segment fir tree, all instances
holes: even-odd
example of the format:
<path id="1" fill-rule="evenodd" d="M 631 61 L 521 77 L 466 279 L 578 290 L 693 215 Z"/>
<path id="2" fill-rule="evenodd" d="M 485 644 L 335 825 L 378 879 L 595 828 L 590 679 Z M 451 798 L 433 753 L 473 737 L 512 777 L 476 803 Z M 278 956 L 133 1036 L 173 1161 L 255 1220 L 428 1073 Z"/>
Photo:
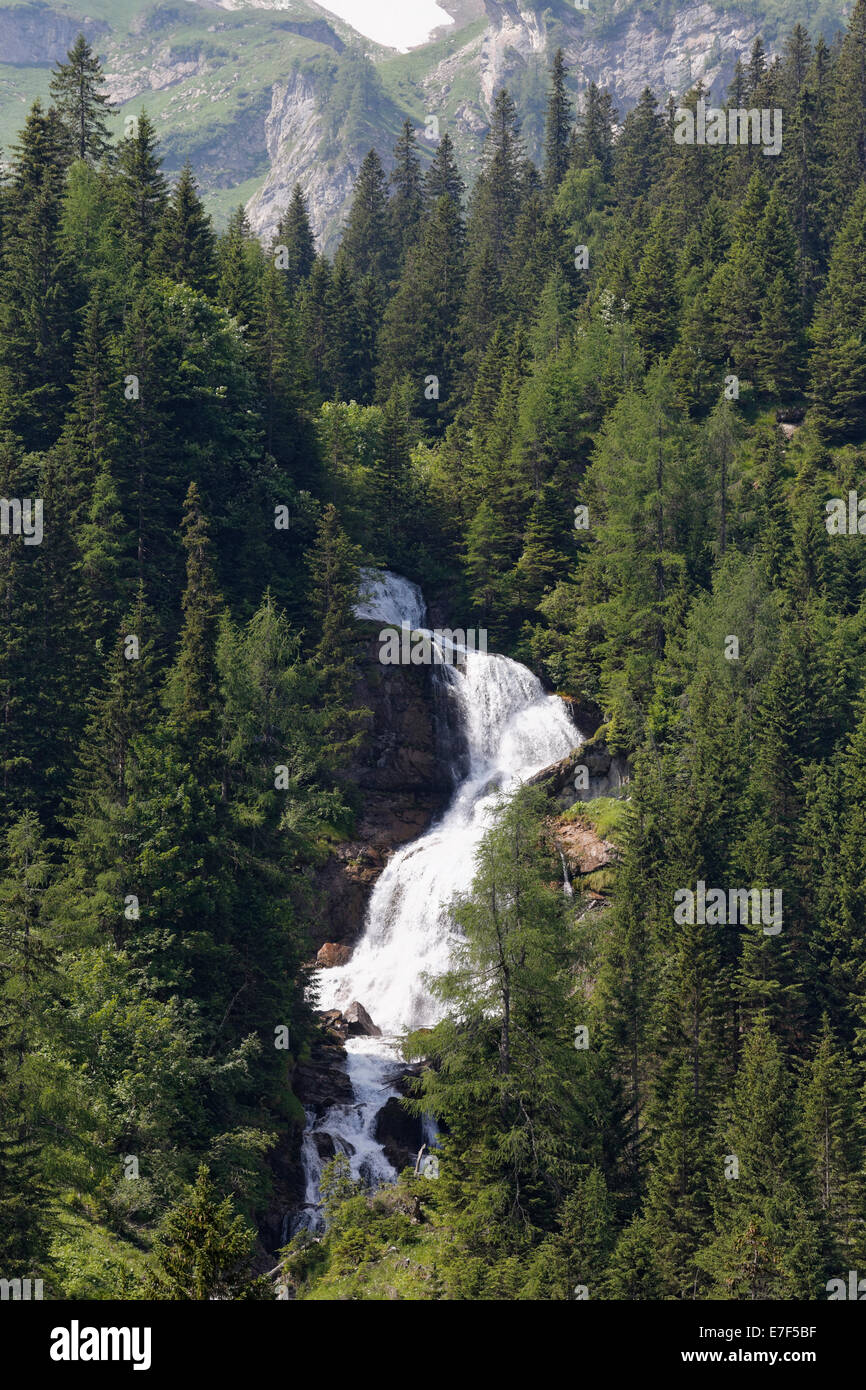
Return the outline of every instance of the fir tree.
<path id="1" fill-rule="evenodd" d="M 559 47 L 555 52 L 550 72 L 551 91 L 548 101 L 545 128 L 545 185 L 549 195 L 555 194 L 564 177 L 568 165 L 572 115 L 572 106 L 566 87 L 566 71 L 563 50 Z"/>
<path id="2" fill-rule="evenodd" d="M 103 88 L 104 78 L 100 63 L 83 34 L 79 34 L 68 53 L 66 63 L 58 62 L 52 74 L 50 91 L 64 127 L 71 156 L 95 165 L 101 161 L 109 147 L 109 135 L 107 117 L 110 107 L 108 95 Z"/>
<path id="3" fill-rule="evenodd" d="M 155 1241 L 155 1268 L 147 1283 L 147 1296 L 158 1300 L 197 1301 L 220 1299 L 261 1301 L 270 1298 L 270 1287 L 264 1277 L 254 1278 L 249 1270 L 255 1237 L 254 1231 L 235 1210 L 230 1197 L 221 1198 L 206 1166 L 201 1164 L 194 1183 L 183 1198 L 166 1214 Z"/>
<path id="4" fill-rule="evenodd" d="M 204 293 L 213 293 L 216 278 L 215 259 L 215 238 L 197 191 L 191 167 L 187 161 L 171 194 L 163 219 L 155 239 L 152 256 L 152 263 L 155 270 Z"/>
<path id="5" fill-rule="evenodd" d="M 275 254 L 279 247 L 285 247 L 285 255 L 280 257 L 278 267 L 283 273 L 287 293 L 290 299 L 307 280 L 312 269 L 316 256 L 315 244 L 306 203 L 300 184 L 295 184 L 289 205 L 279 222 L 274 245 Z"/>

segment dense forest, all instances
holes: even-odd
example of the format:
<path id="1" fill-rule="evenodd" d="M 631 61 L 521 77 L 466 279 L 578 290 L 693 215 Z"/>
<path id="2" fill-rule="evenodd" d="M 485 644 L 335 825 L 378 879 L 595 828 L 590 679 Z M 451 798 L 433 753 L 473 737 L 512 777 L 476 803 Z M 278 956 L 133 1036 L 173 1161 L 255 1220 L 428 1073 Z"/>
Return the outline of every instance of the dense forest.
<path id="1" fill-rule="evenodd" d="M 299 187 L 269 248 L 253 238 L 241 208 L 218 235 L 205 215 L 190 167 L 170 185 L 145 111 L 115 140 L 99 62 L 82 38 L 53 75 L 51 105 L 31 108 L 0 187 L 0 709 L 0 1275 L 42 1278 L 50 1298 L 272 1299 L 256 1239 L 276 1137 L 304 1123 L 291 1075 L 320 1028 L 307 990 L 313 873 L 359 812 L 346 761 L 363 736 L 353 612 L 361 565 L 387 566 L 418 582 L 453 616 L 597 718 L 600 736 L 633 767 L 620 825 L 622 853 L 600 911 L 563 894 L 539 788 L 518 794 L 483 844 L 474 890 L 454 907 L 465 945 L 440 985 L 443 1022 L 406 1040 L 406 1057 L 427 1059 L 408 1107 L 440 1123 L 439 1178 L 366 1191 L 338 1157 L 324 1180 L 325 1235 L 301 1230 L 281 1256 L 282 1283 L 293 1299 L 821 1299 L 829 1281 L 866 1264 L 866 519 L 866 0 L 858 0 L 847 31 L 829 46 L 798 25 L 771 61 L 759 39 L 735 76 L 729 105 L 783 112 L 782 150 L 675 142 L 675 105 L 646 92 L 624 119 L 594 85 L 574 111 L 561 54 L 552 66 L 542 168 L 525 158 L 515 103 L 497 92 L 480 177 L 464 190 L 447 131 L 434 147 L 406 121 L 389 176 L 371 150 L 334 260 L 317 254 Z M 674 912 L 678 895 L 701 884 L 782 894 L 782 930 Z"/>

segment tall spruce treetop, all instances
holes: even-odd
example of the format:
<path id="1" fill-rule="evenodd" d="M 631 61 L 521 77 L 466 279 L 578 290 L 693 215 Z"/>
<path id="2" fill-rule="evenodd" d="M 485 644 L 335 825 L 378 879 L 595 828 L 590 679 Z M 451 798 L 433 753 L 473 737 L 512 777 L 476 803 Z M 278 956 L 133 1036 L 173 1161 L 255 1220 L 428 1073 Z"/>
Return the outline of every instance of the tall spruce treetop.
<path id="1" fill-rule="evenodd" d="M 354 188 L 352 205 L 338 255 L 345 259 L 351 272 L 357 280 L 370 273 L 382 284 L 390 281 L 393 262 L 393 250 L 389 234 L 388 203 L 386 178 L 381 161 L 375 150 L 371 149 L 362 162 Z"/>
<path id="2" fill-rule="evenodd" d="M 275 246 L 285 247 L 285 252 L 278 261 L 278 267 L 284 274 L 286 288 L 290 296 L 307 280 L 314 263 L 316 255 L 315 244 L 306 204 L 300 184 L 295 183 L 289 206 L 279 221 Z"/>
<path id="3" fill-rule="evenodd" d="M 406 119 L 394 150 L 395 162 L 390 181 L 393 192 L 388 209 L 393 238 L 402 258 L 417 239 L 424 202 L 422 177 L 415 131 L 411 121 Z"/>
<path id="4" fill-rule="evenodd" d="M 257 279 L 257 262 L 260 256 L 260 248 L 253 238 L 244 207 L 240 205 L 232 214 L 227 229 L 219 244 L 218 255 L 219 284 L 218 291 L 219 302 L 242 324 L 250 324 L 255 311 Z"/>
<path id="5" fill-rule="evenodd" d="M 103 91 L 104 78 L 99 59 L 93 52 L 83 34 L 79 34 L 72 48 L 67 54 L 67 62 L 58 64 L 51 78 L 50 91 L 66 132 L 71 156 L 95 164 L 99 163 L 108 149 L 110 142 L 107 119 L 111 104 L 107 92 Z"/>
<path id="6" fill-rule="evenodd" d="M 579 167 L 588 167 L 594 160 L 600 165 L 605 178 L 610 177 L 613 155 L 613 130 L 618 116 L 609 93 L 598 88 L 595 82 L 591 82 L 585 93 L 583 108 L 578 117 L 574 153 Z"/>
<path id="7" fill-rule="evenodd" d="M 744 107 L 748 81 L 746 71 L 741 59 L 738 57 L 735 63 L 732 80 L 727 92 L 728 99 L 731 106 L 735 108 Z"/>
<path id="8" fill-rule="evenodd" d="M 451 198 L 459 211 L 462 205 L 464 190 L 464 184 L 455 160 L 453 142 L 447 132 L 441 138 L 432 162 L 424 177 L 424 194 L 430 207 L 434 206 L 440 197 L 447 196 Z"/>
<path id="9" fill-rule="evenodd" d="M 858 437 L 866 427 L 866 343 L 863 338 L 866 325 L 866 185 L 862 183 L 834 242 L 827 283 L 818 301 L 811 331 L 814 345 L 811 363 L 811 395 L 814 402 L 814 417 L 829 437 L 841 439 Z"/>
<path id="10" fill-rule="evenodd" d="M 807 30 L 798 22 L 784 45 L 785 65 L 785 84 L 788 98 L 792 103 L 796 101 L 810 66 L 811 58 L 811 43 Z"/>
<path id="11" fill-rule="evenodd" d="M 191 482 L 186 496 L 182 526 L 187 560 L 187 581 L 183 599 L 184 618 L 177 661 L 169 679 L 167 694 L 171 722 L 188 754 L 203 760 L 208 756 L 209 746 L 216 737 L 218 690 L 216 648 L 222 601 L 217 589 L 208 524 L 203 512 L 198 486 Z"/>
<path id="12" fill-rule="evenodd" d="M 155 240 L 152 261 L 155 270 L 204 293 L 212 293 L 216 281 L 215 239 L 209 220 L 197 191 L 196 183 L 191 167 L 187 161 L 172 192 L 170 200 Z"/>
<path id="13" fill-rule="evenodd" d="M 474 189 L 469 227 L 470 240 L 475 256 L 490 254 L 499 270 L 505 269 L 522 200 L 523 149 L 515 103 L 505 88 L 497 92 L 483 155 L 483 169 Z"/>
<path id="14" fill-rule="evenodd" d="M 558 48 L 554 56 L 551 72 L 551 93 L 548 102 L 545 131 L 545 163 L 544 167 L 545 187 L 551 193 L 555 193 L 563 179 L 568 166 L 571 128 L 573 110 L 566 86 L 566 68 L 562 49 Z"/>
<path id="15" fill-rule="evenodd" d="M 147 260 L 166 208 L 167 198 L 166 180 L 161 171 L 162 159 L 157 152 L 157 140 L 155 128 L 146 112 L 141 112 L 132 131 L 119 143 L 117 174 L 115 186 L 121 232 L 132 260 L 144 264 Z"/>
<path id="16" fill-rule="evenodd" d="M 857 0 L 843 43 L 836 70 L 835 107 L 833 124 L 835 153 L 834 170 L 838 210 L 841 214 L 866 175 L 866 0 Z"/>
<path id="17" fill-rule="evenodd" d="M 766 54 L 763 40 L 759 34 L 754 40 L 751 48 L 747 72 L 747 87 L 749 98 L 753 98 L 762 81 L 766 68 Z"/>

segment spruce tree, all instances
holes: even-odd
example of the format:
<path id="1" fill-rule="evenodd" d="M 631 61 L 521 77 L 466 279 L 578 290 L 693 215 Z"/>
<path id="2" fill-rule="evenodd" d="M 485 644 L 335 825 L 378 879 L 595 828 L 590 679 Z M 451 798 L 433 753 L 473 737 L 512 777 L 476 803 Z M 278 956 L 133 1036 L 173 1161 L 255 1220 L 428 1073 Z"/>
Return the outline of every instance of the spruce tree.
<path id="1" fill-rule="evenodd" d="M 859 437 L 866 427 L 866 264 L 866 185 L 862 183 L 840 228 L 833 246 L 827 282 L 818 302 L 811 330 L 814 347 L 810 358 L 812 414 L 821 431 L 830 439 L 841 440 Z"/>
<path id="2" fill-rule="evenodd" d="M 135 119 L 135 126 L 118 145 L 116 178 L 112 183 L 116 204 L 116 214 L 129 265 L 146 265 L 160 225 L 165 215 L 167 203 L 166 179 L 161 170 L 162 159 L 159 154 L 155 127 L 146 112 L 142 111 Z"/>
<path id="3" fill-rule="evenodd" d="M 339 257 L 345 261 L 349 270 L 357 280 L 370 273 L 380 285 L 385 286 L 391 281 L 395 263 L 395 251 L 389 235 L 389 221 L 386 177 L 379 155 L 372 148 L 364 158 L 355 182 L 351 207 L 339 250 Z"/>
<path id="4" fill-rule="evenodd" d="M 215 287 L 216 276 L 215 255 L 215 238 L 197 190 L 191 166 L 187 161 L 171 193 L 163 219 L 155 238 L 151 262 L 154 270 L 204 293 L 211 294 Z"/>
<path id="5" fill-rule="evenodd" d="M 265 1301 L 271 1297 L 270 1286 L 265 1278 L 251 1276 L 250 1265 L 256 1233 L 236 1210 L 230 1197 L 221 1198 L 207 1167 L 201 1164 L 195 1182 L 165 1216 L 154 1243 L 155 1267 L 147 1281 L 146 1292 L 149 1299 L 178 1301 L 206 1301 L 216 1299 Z"/>
<path id="6" fill-rule="evenodd" d="M 546 190 L 549 196 L 554 196 L 564 177 L 568 166 L 572 120 L 572 105 L 566 87 L 566 71 L 563 50 L 559 47 L 555 52 L 550 72 L 551 89 L 546 113 L 544 155 L 544 174 Z"/>
<path id="7" fill-rule="evenodd" d="M 306 281 L 312 269 L 316 256 L 315 244 L 306 203 L 300 184 L 295 183 L 289 205 L 279 222 L 274 245 L 275 255 L 277 247 L 285 247 L 285 254 L 277 265 L 284 277 L 286 290 L 290 299 Z"/>
<path id="8" fill-rule="evenodd" d="M 452 200 L 459 215 L 462 207 L 464 184 L 455 160 L 453 142 L 447 132 L 441 137 L 432 161 L 424 175 L 423 186 L 428 209 L 432 209 L 441 197 L 446 196 Z"/>
<path id="9" fill-rule="evenodd" d="M 95 165 L 100 163 L 109 147 L 109 134 L 107 118 L 110 108 L 109 96 L 104 89 L 104 77 L 100 63 L 83 34 L 79 34 L 68 53 L 66 63 L 58 62 L 51 76 L 50 91 L 64 127 L 71 157 L 86 161 Z"/>
<path id="10" fill-rule="evenodd" d="M 423 184 L 415 131 L 411 121 L 407 119 L 404 123 L 394 150 L 394 165 L 390 178 L 392 192 L 388 207 L 389 237 L 397 251 L 399 262 L 401 266 L 408 250 L 417 240 L 424 201 Z"/>

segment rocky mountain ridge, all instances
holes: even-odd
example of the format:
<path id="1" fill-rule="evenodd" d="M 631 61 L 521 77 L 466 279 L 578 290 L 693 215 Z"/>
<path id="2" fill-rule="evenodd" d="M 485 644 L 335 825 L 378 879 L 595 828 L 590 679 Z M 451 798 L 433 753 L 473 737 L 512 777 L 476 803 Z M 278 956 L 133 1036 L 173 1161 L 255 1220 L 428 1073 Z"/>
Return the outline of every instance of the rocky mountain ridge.
<path id="1" fill-rule="evenodd" d="M 565 50 L 576 100 L 591 80 L 610 89 L 622 117 L 648 84 L 661 100 L 685 90 L 700 77 L 716 96 L 725 92 L 737 57 L 746 55 L 756 34 L 763 32 L 771 51 L 780 24 L 769 0 L 740 9 L 704 0 L 670 8 L 661 0 L 590 0 L 586 11 L 560 0 L 443 0 L 455 20 L 420 47 L 403 54 L 370 41 L 312 0 L 188 0 L 178 3 L 92 0 L 85 11 L 78 0 L 0 5 L 0 143 L 11 144 L 30 99 L 46 95 L 51 68 L 82 28 L 101 54 L 121 133 L 123 117 L 145 106 L 156 121 L 170 173 L 190 159 L 218 222 L 243 201 L 256 234 L 270 240 L 296 181 L 305 190 L 319 244 L 330 251 L 336 244 L 362 157 L 373 145 L 388 166 L 395 138 L 406 116 L 424 133 L 431 117 L 452 136 L 465 175 L 471 178 L 480 155 L 494 93 L 506 84 L 518 102 L 528 152 L 537 159 L 542 141 L 547 68 L 557 46 Z M 841 0 L 829 0 L 828 14 L 840 19 L 849 6 Z M 788 0 L 794 22 L 798 0 Z"/>

